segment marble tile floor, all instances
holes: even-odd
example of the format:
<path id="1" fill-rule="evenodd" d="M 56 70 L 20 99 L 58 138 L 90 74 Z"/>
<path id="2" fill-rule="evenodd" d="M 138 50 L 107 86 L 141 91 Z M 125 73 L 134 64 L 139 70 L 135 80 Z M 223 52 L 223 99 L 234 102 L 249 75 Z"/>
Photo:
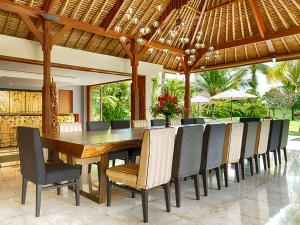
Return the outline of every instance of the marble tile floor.
<path id="1" fill-rule="evenodd" d="M 291 225 L 300 224 L 300 141 L 290 141 L 288 148 L 288 163 L 275 167 L 271 160 L 271 169 L 265 173 L 262 169 L 259 175 L 250 176 L 248 168 L 246 171 L 246 179 L 239 183 L 235 183 L 234 170 L 230 169 L 229 187 L 225 188 L 222 183 L 222 190 L 218 192 L 214 172 L 210 178 L 208 198 L 203 196 L 203 189 L 201 184 L 201 198 L 198 202 L 195 197 L 192 179 L 184 182 L 182 189 L 182 208 L 175 208 L 175 201 L 174 184 L 171 188 L 171 199 L 172 209 L 170 213 L 165 212 L 163 189 L 157 188 L 151 191 L 149 199 L 149 224 L 205 224 L 214 225 L 223 224 L 237 225 L 241 224 L 254 225 L 266 224 L 271 225 Z M 103 224 L 107 225 L 120 224 L 142 224 L 142 215 L 141 200 L 139 196 L 134 199 L 130 198 L 131 194 L 125 191 L 114 189 L 112 197 L 112 205 L 109 209 L 104 204 L 99 205 L 81 196 L 81 206 L 75 207 L 74 193 L 64 188 L 62 196 L 57 196 L 55 190 L 43 191 L 41 214 L 40 218 L 34 217 L 35 203 L 35 187 L 31 183 L 28 188 L 26 205 L 20 205 L 21 181 L 19 167 L 0 168 L 0 225 L 72 225 L 91 225 Z"/>

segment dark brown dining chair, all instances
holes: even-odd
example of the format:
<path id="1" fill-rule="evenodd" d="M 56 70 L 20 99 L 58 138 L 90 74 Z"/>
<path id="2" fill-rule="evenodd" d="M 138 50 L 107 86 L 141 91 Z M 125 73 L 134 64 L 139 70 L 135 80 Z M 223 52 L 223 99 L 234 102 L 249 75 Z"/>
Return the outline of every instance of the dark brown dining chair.
<path id="1" fill-rule="evenodd" d="M 267 158 L 268 168 L 270 168 L 270 152 L 273 152 L 275 166 L 277 166 L 277 153 L 280 145 L 281 139 L 280 140 L 282 125 L 283 120 L 271 120 L 270 126 L 269 137 L 267 154 Z M 281 164 L 281 160 L 280 158 L 280 162 Z"/>
<path id="2" fill-rule="evenodd" d="M 194 182 L 196 197 L 197 201 L 200 199 L 199 186 L 199 176 L 201 157 L 202 146 L 203 132 L 204 128 L 200 125 L 196 125 L 198 126 L 179 127 L 176 135 L 174 151 L 172 170 L 172 177 L 175 182 L 176 204 L 177 207 L 180 207 L 181 203 L 181 182 L 184 178 L 192 176 Z"/>
<path id="3" fill-rule="evenodd" d="M 130 128 L 130 121 L 128 120 L 112 120 L 111 123 L 111 128 L 112 130 L 119 129 L 126 129 Z"/>
<path id="4" fill-rule="evenodd" d="M 127 150 L 128 149 L 120 151 L 112 152 L 109 154 L 109 158 L 113 161 L 113 167 L 115 164 L 116 159 L 120 159 L 125 161 L 126 164 L 129 160 L 130 154 L 131 149 Z M 112 130 L 125 129 L 129 129 L 130 127 L 130 121 L 128 120 L 112 120 L 111 123 L 111 128 Z"/>
<path id="5" fill-rule="evenodd" d="M 245 172 L 244 163 L 245 159 L 248 161 L 250 170 L 250 173 L 253 177 L 253 159 L 255 151 L 255 147 L 257 135 L 258 123 L 258 122 L 253 121 L 255 122 L 245 122 L 244 124 L 243 137 L 242 145 L 240 162 L 241 166 L 241 169 L 242 179 L 245 179 Z"/>
<path id="6" fill-rule="evenodd" d="M 160 126 L 166 126 L 166 120 L 164 119 L 153 119 L 155 120 L 151 120 L 151 127 Z"/>
<path id="7" fill-rule="evenodd" d="M 221 188 L 220 177 L 220 168 L 222 163 L 222 159 L 224 142 L 226 128 L 226 124 L 207 124 L 204 131 L 202 149 L 202 154 L 201 159 L 200 170 L 202 175 L 204 191 L 204 195 L 207 196 L 208 194 L 208 186 L 207 181 L 208 175 L 208 171 L 213 170 L 215 170 L 217 179 L 218 190 L 222 189 Z"/>
<path id="8" fill-rule="evenodd" d="M 109 128 L 109 126 L 107 122 L 103 121 L 88 121 L 86 125 L 87 125 L 87 131 L 95 131 L 108 130 Z"/>
<path id="9" fill-rule="evenodd" d="M 281 161 L 281 151 L 279 150 L 283 149 L 284 157 L 286 163 L 287 161 L 287 149 L 286 149 L 288 141 L 288 136 L 289 130 L 290 120 L 287 119 L 282 121 L 282 125 L 280 135 L 280 143 L 278 151 L 278 157 L 280 161 L 279 162 Z"/>
<path id="10" fill-rule="evenodd" d="M 21 203 L 25 204 L 26 195 L 27 187 L 27 182 L 30 181 L 36 185 L 36 217 L 40 217 L 40 212 L 42 191 L 50 189 L 57 189 L 57 193 L 60 194 L 60 188 L 66 186 L 75 186 L 76 206 L 80 206 L 80 177 L 81 169 L 79 166 L 75 166 L 64 163 L 45 163 L 44 160 L 43 150 L 39 131 L 37 128 L 19 127 L 17 129 L 21 169 L 22 179 L 22 198 Z"/>
<path id="11" fill-rule="evenodd" d="M 181 119 L 181 124 L 184 125 L 190 125 L 195 124 L 195 122 L 194 118 L 190 118 L 186 119 Z"/>
<path id="12" fill-rule="evenodd" d="M 148 222 L 148 190 L 152 189 L 156 187 L 163 186 L 164 190 L 167 212 L 171 212 L 170 197 L 170 190 L 169 183 L 171 178 L 172 168 L 172 163 L 174 148 L 175 132 L 175 128 L 161 128 L 157 129 L 148 129 L 144 131 L 141 153 L 140 164 L 126 164 L 110 168 L 106 170 L 107 180 L 107 206 L 111 206 L 111 198 L 112 186 L 118 187 L 129 191 L 133 193 L 137 193 L 142 195 L 143 218 L 144 222 Z"/>

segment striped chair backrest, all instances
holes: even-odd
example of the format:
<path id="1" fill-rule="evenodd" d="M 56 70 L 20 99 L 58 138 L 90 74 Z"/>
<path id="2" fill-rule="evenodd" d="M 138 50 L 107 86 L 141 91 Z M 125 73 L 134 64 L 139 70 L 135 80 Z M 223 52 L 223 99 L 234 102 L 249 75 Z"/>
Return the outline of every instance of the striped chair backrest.
<path id="1" fill-rule="evenodd" d="M 258 129 L 256 141 L 256 147 L 255 154 L 260 155 L 258 154 L 263 154 L 267 152 L 269 136 L 270 126 L 270 120 L 263 120 L 265 121 L 260 121 L 258 124 Z"/>
<path id="2" fill-rule="evenodd" d="M 61 133 L 76 132 L 82 132 L 82 128 L 81 123 L 77 122 L 72 123 L 72 122 L 70 123 L 59 123 L 59 132 Z"/>
<path id="3" fill-rule="evenodd" d="M 143 189 L 149 189 L 166 183 L 170 181 L 171 177 L 172 165 L 174 148 L 175 136 L 176 128 L 164 128 L 160 129 L 147 129 L 144 133 L 141 151 L 141 155 L 139 167 L 139 171 L 137 183 L 137 187 Z"/>
<path id="4" fill-rule="evenodd" d="M 228 163 L 235 163 L 239 161 L 240 160 L 242 144 L 244 124 L 242 123 L 229 123 L 228 125 L 227 123 L 225 138 L 224 144 L 224 148 L 222 162 L 223 164 Z"/>
<path id="5" fill-rule="evenodd" d="M 140 127 L 145 128 L 149 126 L 148 123 L 148 121 L 146 120 L 133 120 L 132 123 L 132 128 L 139 128 Z"/>

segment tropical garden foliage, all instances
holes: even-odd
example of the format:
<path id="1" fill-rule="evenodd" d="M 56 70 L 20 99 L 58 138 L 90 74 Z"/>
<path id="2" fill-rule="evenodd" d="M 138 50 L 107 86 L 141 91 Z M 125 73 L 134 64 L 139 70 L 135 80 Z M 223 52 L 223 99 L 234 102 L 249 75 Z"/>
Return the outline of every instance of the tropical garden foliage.
<path id="1" fill-rule="evenodd" d="M 279 110 L 280 114 L 286 116 L 288 112 L 292 111 L 292 118 L 297 115 L 300 108 L 300 98 L 298 94 L 300 87 L 300 61 L 289 61 L 270 66 L 263 64 L 259 64 L 232 69 L 211 71 L 204 72 L 196 74 L 191 86 L 191 96 L 201 95 L 212 96 L 216 94 L 232 88 L 241 89 L 258 96 L 259 98 L 233 102 L 233 117 L 240 117 L 255 116 L 260 117 L 269 116 L 270 110 Z M 102 92 L 103 112 L 103 120 L 109 121 L 113 119 L 130 119 L 130 82 L 121 82 L 112 84 L 104 85 L 100 88 L 93 91 L 93 115 L 95 119 L 99 119 L 100 109 L 100 96 Z M 165 92 L 168 92 L 171 96 L 176 96 L 178 100 L 178 106 L 183 107 L 184 95 L 184 79 L 163 79 L 156 76 L 152 78 L 152 106 L 158 104 L 157 98 Z M 201 106 L 202 116 L 209 117 L 214 116 L 218 118 L 223 118 L 230 117 L 230 101 L 220 101 L 216 104 Z M 266 76 L 268 82 L 275 82 L 278 87 L 274 90 L 267 92 L 264 96 L 260 96 L 258 89 L 258 76 Z M 193 103 L 192 108 L 193 116 L 197 116 L 198 110 L 198 106 Z M 284 106 L 280 103 L 287 103 Z"/>

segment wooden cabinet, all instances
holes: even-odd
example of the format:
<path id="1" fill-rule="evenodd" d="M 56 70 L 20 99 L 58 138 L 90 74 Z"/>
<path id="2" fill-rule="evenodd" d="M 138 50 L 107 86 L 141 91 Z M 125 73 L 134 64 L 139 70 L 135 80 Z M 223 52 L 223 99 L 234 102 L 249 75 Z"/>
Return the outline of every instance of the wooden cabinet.
<path id="1" fill-rule="evenodd" d="M 58 91 L 58 95 L 59 109 L 58 107 L 59 113 L 73 113 L 73 91 L 71 90 L 60 90 Z"/>

